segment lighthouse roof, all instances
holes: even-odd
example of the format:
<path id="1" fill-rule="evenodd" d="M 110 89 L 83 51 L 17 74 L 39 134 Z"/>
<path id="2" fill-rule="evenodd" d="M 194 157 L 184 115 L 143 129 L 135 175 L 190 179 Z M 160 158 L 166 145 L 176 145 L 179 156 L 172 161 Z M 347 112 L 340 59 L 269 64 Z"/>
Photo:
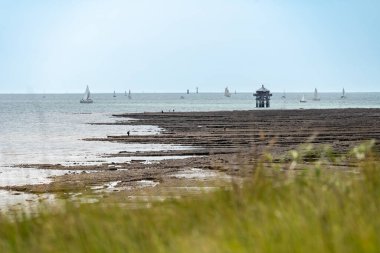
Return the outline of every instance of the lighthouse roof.
<path id="1" fill-rule="evenodd" d="M 256 91 L 258 92 L 269 92 L 269 90 L 264 87 L 264 86 L 263 84 L 261 88 Z"/>

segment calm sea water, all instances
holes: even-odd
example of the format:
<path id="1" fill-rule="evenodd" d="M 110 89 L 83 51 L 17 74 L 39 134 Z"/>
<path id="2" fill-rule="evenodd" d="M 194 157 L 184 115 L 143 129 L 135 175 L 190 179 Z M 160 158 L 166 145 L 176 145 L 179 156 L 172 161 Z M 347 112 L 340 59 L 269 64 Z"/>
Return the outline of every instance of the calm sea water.
<path id="1" fill-rule="evenodd" d="M 15 173 L 9 166 L 24 163 L 59 163 L 64 164 L 105 162 L 104 154 L 115 153 L 122 150 L 136 151 L 141 150 L 177 149 L 182 147 L 167 145 L 145 145 L 106 143 L 86 142 L 81 139 L 88 137 L 103 137 L 116 134 L 125 134 L 128 130 L 135 134 L 158 134 L 161 130 L 154 126 L 137 127 L 125 126 L 95 126 L 87 124 L 93 122 L 112 122 L 116 120 L 110 116 L 115 113 L 159 111 L 163 110 L 188 111 L 237 110 L 244 110 L 255 109 L 255 101 L 251 93 L 237 93 L 226 99 L 223 94 L 211 93 L 194 94 L 132 94 L 132 100 L 120 93 L 115 99 L 111 94 L 92 94 L 94 104 L 79 104 L 82 94 L 38 94 L 18 95 L 0 94 L 0 185 L 5 185 L 9 182 L 15 182 Z M 290 93 L 286 94 L 286 99 L 281 98 L 282 94 L 274 93 L 270 109 L 325 108 L 380 108 L 380 93 L 348 93 L 346 99 L 340 99 L 340 93 L 320 93 L 321 101 L 312 101 L 313 93 L 305 94 Z M 307 103 L 300 103 L 301 95 L 305 95 Z M 32 171 L 28 171 L 27 176 L 31 175 Z M 184 95 L 184 99 L 179 98 Z M 40 174 L 36 174 L 37 179 Z M 21 179 L 23 176 L 17 175 Z"/>

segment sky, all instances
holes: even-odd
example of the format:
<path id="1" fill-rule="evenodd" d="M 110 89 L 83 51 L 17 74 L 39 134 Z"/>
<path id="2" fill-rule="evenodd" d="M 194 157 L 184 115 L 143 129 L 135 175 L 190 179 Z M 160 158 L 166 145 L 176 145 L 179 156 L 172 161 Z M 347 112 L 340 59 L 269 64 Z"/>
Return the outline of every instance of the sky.
<path id="1" fill-rule="evenodd" d="M 380 1 L 376 0 L 227 0 L 101 0 L 17 0 L 0 0 L 0 93 L 83 93 L 87 84 L 93 92 L 123 92 L 130 89 L 134 92 L 184 92 L 188 89 L 193 90 L 198 86 L 200 92 L 223 92 L 225 87 L 242 92 L 252 92 L 263 84 L 272 91 L 311 92 L 316 88 L 321 92 L 340 92 L 343 87 L 348 91 L 380 91 Z"/>

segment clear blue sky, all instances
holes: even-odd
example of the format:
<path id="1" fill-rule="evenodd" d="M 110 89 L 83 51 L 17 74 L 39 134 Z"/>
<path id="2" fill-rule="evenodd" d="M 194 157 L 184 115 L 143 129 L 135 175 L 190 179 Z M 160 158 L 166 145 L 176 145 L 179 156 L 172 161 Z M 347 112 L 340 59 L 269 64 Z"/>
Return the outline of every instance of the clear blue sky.
<path id="1" fill-rule="evenodd" d="M 380 1 L 356 0 L 193 0 L 101 0 L 40 0 L 0 0 L 0 93 L 83 92 L 87 83 L 93 92 L 109 92 L 126 90 L 152 92 L 180 92 L 200 86 L 200 91 L 223 91 L 227 84 L 231 90 L 254 91 L 262 82 L 273 91 L 313 91 L 315 87 L 321 91 L 340 91 L 344 87 L 349 91 L 380 91 Z"/>

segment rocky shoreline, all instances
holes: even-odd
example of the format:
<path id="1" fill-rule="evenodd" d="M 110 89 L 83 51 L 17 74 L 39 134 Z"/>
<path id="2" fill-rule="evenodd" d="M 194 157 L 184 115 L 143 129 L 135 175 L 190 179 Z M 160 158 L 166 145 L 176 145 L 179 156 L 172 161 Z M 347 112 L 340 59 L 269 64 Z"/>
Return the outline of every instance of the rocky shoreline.
<path id="1" fill-rule="evenodd" d="M 115 163 L 86 166 L 69 166 L 46 164 L 25 164 L 19 166 L 46 169 L 61 169 L 81 172 L 55 177 L 53 182 L 46 184 L 2 187 L 3 189 L 36 193 L 77 191 L 93 187 L 97 185 L 114 181 L 119 188 L 131 190 L 136 183 L 145 180 L 158 183 L 162 185 L 168 184 L 177 187 L 188 184 L 189 180 L 182 180 L 174 179 L 173 175 L 196 168 L 206 172 L 211 171 L 217 171 L 233 177 L 244 177 L 244 168 L 253 168 L 257 159 L 262 153 L 267 151 L 274 155 L 276 163 L 280 156 L 306 143 L 317 146 L 330 145 L 337 154 L 345 153 L 361 142 L 372 139 L 376 140 L 376 147 L 379 151 L 380 129 L 380 109 L 319 109 L 317 110 L 264 110 L 242 111 L 194 112 L 136 113 L 113 115 L 118 121 L 112 123 L 95 123 L 95 125 L 150 125 L 157 126 L 163 130 L 162 134 L 145 136 L 135 135 L 131 131 L 130 135 L 110 136 L 103 138 L 89 138 L 84 141 L 102 141 L 124 143 L 169 144 L 191 146 L 191 149 L 167 151 L 141 152 L 129 152 L 121 150 L 116 154 L 107 154 L 108 157 L 133 157 L 130 162 Z M 159 157 L 163 158 L 153 162 L 147 163 L 142 157 Z M 199 182 L 205 179 L 201 176 Z"/>

